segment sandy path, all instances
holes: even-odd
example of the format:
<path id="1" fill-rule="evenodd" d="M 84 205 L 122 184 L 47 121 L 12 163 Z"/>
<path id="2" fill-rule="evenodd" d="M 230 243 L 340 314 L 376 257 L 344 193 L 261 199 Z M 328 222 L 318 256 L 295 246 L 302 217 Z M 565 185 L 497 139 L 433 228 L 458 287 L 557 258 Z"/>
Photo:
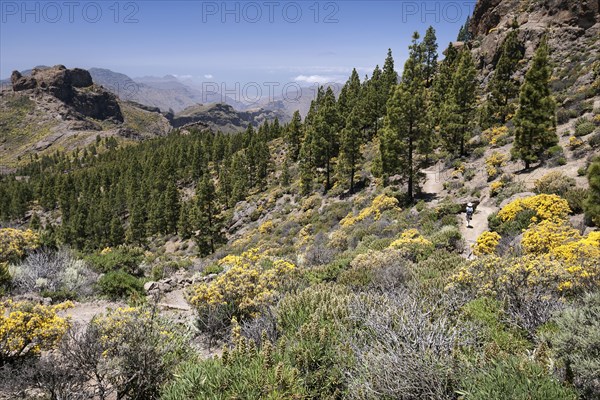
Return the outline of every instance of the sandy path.
<path id="1" fill-rule="evenodd" d="M 425 196 L 432 200 L 436 200 L 439 194 L 439 193 L 443 191 L 443 178 L 444 176 L 440 168 L 439 163 L 421 171 L 425 176 L 425 181 L 422 187 L 422 191 Z"/>
<path id="2" fill-rule="evenodd" d="M 461 235 L 465 241 L 465 248 L 463 255 L 469 259 L 473 259 L 472 248 L 478 237 L 484 232 L 488 230 L 488 216 L 498 210 L 498 208 L 486 202 L 483 202 L 476 207 L 469 228 L 467 226 L 465 213 L 461 214 L 459 223 Z"/>
<path id="3" fill-rule="evenodd" d="M 128 306 L 124 303 L 113 302 L 101 300 L 100 301 L 86 302 L 81 303 L 77 302 L 74 302 L 74 307 L 64 311 L 64 315 L 69 317 L 72 323 L 78 325 L 83 325 L 87 324 L 92 320 L 94 316 L 104 313 L 109 309 L 114 309 Z"/>

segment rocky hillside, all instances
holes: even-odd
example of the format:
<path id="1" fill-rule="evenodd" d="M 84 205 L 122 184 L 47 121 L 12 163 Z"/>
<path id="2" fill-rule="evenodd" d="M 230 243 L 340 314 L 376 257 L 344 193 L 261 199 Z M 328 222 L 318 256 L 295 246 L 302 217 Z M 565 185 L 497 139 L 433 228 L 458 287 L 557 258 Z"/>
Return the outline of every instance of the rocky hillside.
<path id="1" fill-rule="evenodd" d="M 469 28 L 473 41 L 473 51 L 483 72 L 484 80 L 491 73 L 499 57 L 499 50 L 504 39 L 512 27 L 519 26 L 519 41 L 525 45 L 525 59 L 530 60 L 543 34 L 548 34 L 549 45 L 552 50 L 551 57 L 556 66 L 555 88 L 577 87 L 591 79 L 591 67 L 600 52 L 600 2 L 595 0 L 482 0 L 477 2 Z"/>
<path id="2" fill-rule="evenodd" d="M 122 102 L 113 94 L 93 83 L 90 72 L 79 68 L 69 69 L 61 65 L 47 68 L 35 68 L 28 76 L 15 71 L 11 77 L 11 87 L 3 89 L 0 93 L 0 164 L 6 167 L 15 165 L 25 156 L 60 150 L 70 150 L 87 146 L 95 141 L 97 136 L 101 138 L 113 136 L 124 139 L 140 138 L 149 136 L 164 135 L 172 129 L 166 118 L 157 112 L 139 107 L 133 103 Z"/>
<path id="3" fill-rule="evenodd" d="M 236 111 L 231 105 L 220 103 L 219 104 L 201 105 L 197 105 L 189 107 L 174 116 L 171 122 L 173 127 L 177 128 L 197 126 L 208 127 L 215 131 L 220 131 L 226 133 L 236 132 L 250 124 L 257 127 L 266 121 L 273 122 L 277 117 L 281 123 L 289 121 L 289 116 L 284 112 L 280 110 L 268 110 L 261 108 L 242 111 Z"/>
<path id="4" fill-rule="evenodd" d="M 188 107 L 200 104 L 226 103 L 232 106 L 237 110 L 246 110 L 246 105 L 230 97 L 213 91 L 204 93 L 202 89 L 185 84 L 173 76 L 166 76 L 161 78 L 153 77 L 131 78 L 124 74 L 101 68 L 91 68 L 89 71 L 94 82 L 104 87 L 122 100 L 133 101 L 148 106 L 160 108 L 164 112 L 171 111 L 179 112 Z"/>

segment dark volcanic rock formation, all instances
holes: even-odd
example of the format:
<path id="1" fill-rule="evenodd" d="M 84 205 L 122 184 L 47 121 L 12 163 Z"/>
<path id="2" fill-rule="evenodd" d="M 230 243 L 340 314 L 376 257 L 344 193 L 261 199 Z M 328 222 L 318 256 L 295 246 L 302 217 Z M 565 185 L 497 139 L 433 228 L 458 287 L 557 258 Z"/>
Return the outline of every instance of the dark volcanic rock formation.
<path id="1" fill-rule="evenodd" d="M 93 84 L 92 77 L 88 71 L 80 68 L 68 69 L 61 64 L 50 68 L 34 68 L 30 76 L 24 76 L 17 71 L 13 71 L 11 78 L 12 87 L 15 92 L 30 90 L 40 90 L 48 93 L 70 106 L 76 111 L 85 116 L 101 120 L 112 120 L 116 122 L 123 122 L 123 116 L 119 105 L 115 96 L 102 88 Z"/>

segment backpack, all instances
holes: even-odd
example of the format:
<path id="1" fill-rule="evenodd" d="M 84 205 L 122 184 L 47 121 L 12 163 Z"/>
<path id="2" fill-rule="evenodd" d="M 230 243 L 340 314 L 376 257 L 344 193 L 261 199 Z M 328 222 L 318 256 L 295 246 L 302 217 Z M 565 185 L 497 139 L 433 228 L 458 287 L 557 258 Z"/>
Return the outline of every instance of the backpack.
<path id="1" fill-rule="evenodd" d="M 473 209 L 472 207 L 468 207 L 466 208 L 466 212 L 468 215 L 472 215 L 474 210 Z"/>

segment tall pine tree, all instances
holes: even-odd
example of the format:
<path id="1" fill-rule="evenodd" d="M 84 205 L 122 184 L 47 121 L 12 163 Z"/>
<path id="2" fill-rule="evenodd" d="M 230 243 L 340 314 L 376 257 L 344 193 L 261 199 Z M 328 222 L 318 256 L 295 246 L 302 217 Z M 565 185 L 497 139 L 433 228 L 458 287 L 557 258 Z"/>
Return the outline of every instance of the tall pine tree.
<path id="1" fill-rule="evenodd" d="M 454 153 L 458 152 L 461 156 L 465 154 L 465 143 L 472 129 L 476 112 L 476 70 L 470 50 L 465 46 L 461 51 L 459 56 L 446 99 L 444 106 L 442 125 L 442 134 L 447 149 Z"/>
<path id="2" fill-rule="evenodd" d="M 293 115 L 292 119 L 288 125 L 286 131 L 285 139 L 288 147 L 288 152 L 290 159 L 295 163 L 298 159 L 302 142 L 302 122 L 300 114 L 298 110 L 296 110 Z"/>
<path id="3" fill-rule="evenodd" d="M 518 40 L 518 30 L 512 30 L 507 36 L 503 43 L 500 56 L 493 75 L 488 86 L 488 90 L 490 94 L 486 107 L 487 120 L 488 124 L 504 124 L 509 116 L 514 114 L 515 106 L 511 101 L 517 97 L 519 92 L 519 82 L 513 77 L 517 70 L 519 62 L 523 57 L 523 50 L 521 45 Z"/>
<path id="4" fill-rule="evenodd" d="M 355 106 L 353 110 L 347 118 L 345 128 L 341 131 L 340 140 L 340 149 L 339 166 L 341 174 L 347 176 L 349 180 L 350 193 L 354 193 L 355 179 L 356 170 L 360 167 L 362 160 L 361 146 L 363 142 L 363 136 L 361 130 L 361 124 L 358 106 Z"/>
<path id="5" fill-rule="evenodd" d="M 423 51 L 423 59 L 424 69 L 423 73 L 427 88 L 431 86 L 433 79 L 437 70 L 438 48 L 436 33 L 434 28 L 430 26 L 427 30 L 422 43 Z"/>
<path id="6" fill-rule="evenodd" d="M 425 139 L 429 133 L 426 129 L 426 92 L 422 59 L 422 47 L 418 41 L 419 35 L 415 32 L 408 59 L 405 64 L 400 84 L 396 88 L 388 103 L 383 136 L 380 145 L 382 166 L 384 174 L 388 175 L 399 174 L 407 181 L 407 192 L 409 199 L 413 200 L 415 183 L 418 171 L 417 154 L 420 147 L 419 142 Z"/>
<path id="7" fill-rule="evenodd" d="M 557 144 L 558 140 L 556 132 L 556 103 L 551 94 L 549 82 L 551 75 L 551 69 L 549 65 L 549 51 L 547 39 L 544 35 L 537 49 L 530 68 L 525 76 L 525 80 L 520 90 L 519 105 L 514 121 L 516 127 L 513 154 L 525 162 L 525 169 L 529 168 L 530 164 L 538 161 L 546 149 Z"/>
<path id="8" fill-rule="evenodd" d="M 219 213 L 214 184 L 207 173 L 201 178 L 196 191 L 196 195 L 195 225 L 196 233 L 194 238 L 198 246 L 199 252 L 204 255 L 214 253 L 217 244 L 221 242 L 222 238 L 220 222 L 218 218 Z"/>

